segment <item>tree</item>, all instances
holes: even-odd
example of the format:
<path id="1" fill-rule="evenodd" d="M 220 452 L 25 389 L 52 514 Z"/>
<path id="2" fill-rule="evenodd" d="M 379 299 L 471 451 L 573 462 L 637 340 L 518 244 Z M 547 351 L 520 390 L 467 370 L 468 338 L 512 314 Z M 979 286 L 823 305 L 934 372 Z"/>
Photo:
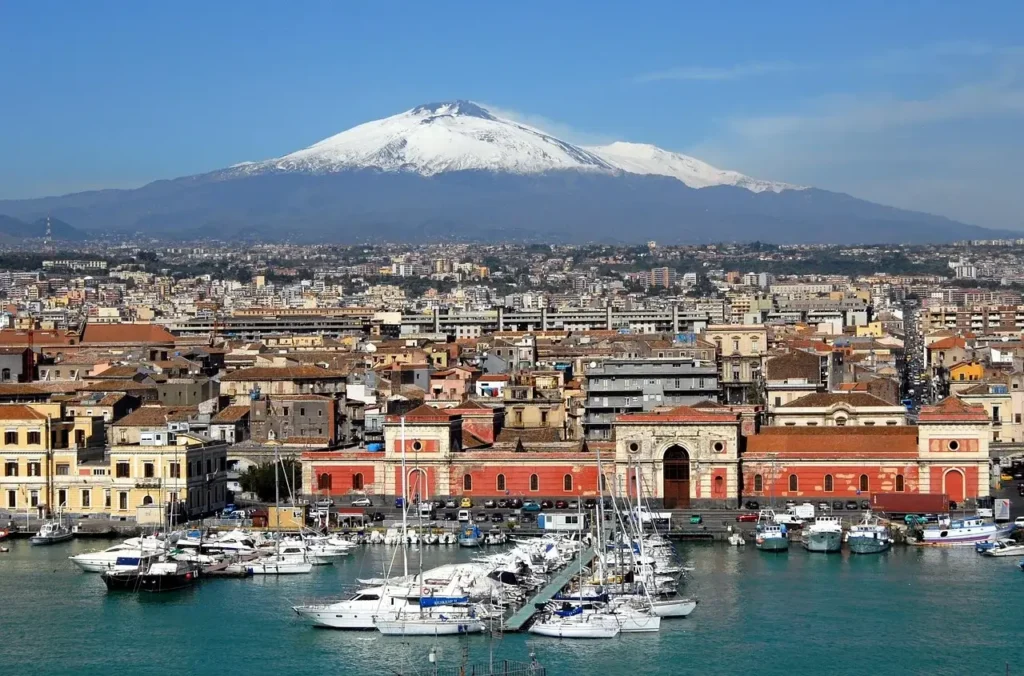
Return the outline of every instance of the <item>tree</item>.
<path id="1" fill-rule="evenodd" d="M 278 463 L 265 463 L 248 468 L 240 477 L 239 481 L 244 491 L 255 493 L 261 501 L 272 502 L 275 498 L 275 479 L 274 472 L 275 466 L 279 468 L 278 480 L 281 494 L 284 498 L 288 498 L 289 488 L 294 475 L 294 485 L 290 486 L 292 494 L 299 494 L 301 487 L 301 467 L 298 462 L 292 459 L 283 459 Z"/>

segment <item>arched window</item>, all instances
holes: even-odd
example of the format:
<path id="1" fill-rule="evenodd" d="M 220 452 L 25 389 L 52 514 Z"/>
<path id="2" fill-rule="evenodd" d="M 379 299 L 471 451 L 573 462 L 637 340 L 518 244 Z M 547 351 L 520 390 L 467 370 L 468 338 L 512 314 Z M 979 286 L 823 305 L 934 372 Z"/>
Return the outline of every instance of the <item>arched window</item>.
<path id="1" fill-rule="evenodd" d="M 897 474 L 895 480 L 895 488 L 896 492 L 905 492 L 905 480 L 903 474 Z"/>
<path id="2" fill-rule="evenodd" d="M 143 498 L 142 503 L 144 505 L 149 505 L 153 503 L 153 498 L 148 495 Z"/>
<path id="3" fill-rule="evenodd" d="M 792 492 L 798 491 L 798 476 L 792 473 L 789 477 L 789 491 L 794 491 Z"/>
<path id="4" fill-rule="evenodd" d="M 352 490 L 363 490 L 364 484 L 364 479 L 362 473 L 355 473 L 352 478 Z"/>
<path id="5" fill-rule="evenodd" d="M 607 491 L 607 479 L 606 475 L 602 474 L 600 476 L 600 487 L 602 491 Z"/>
<path id="6" fill-rule="evenodd" d="M 763 492 L 763 478 L 761 474 L 755 474 L 753 480 L 753 490 L 756 492 Z"/>
<path id="7" fill-rule="evenodd" d="M 506 491 L 506 483 L 504 474 L 498 474 L 496 478 L 496 489 L 499 491 Z"/>
<path id="8" fill-rule="evenodd" d="M 824 480 L 824 492 L 833 492 L 834 486 L 833 476 L 829 474 L 830 475 L 825 475 Z"/>
<path id="9" fill-rule="evenodd" d="M 321 473 L 318 478 L 318 490 L 325 490 L 329 491 L 331 488 L 331 475 L 327 473 Z"/>
<path id="10" fill-rule="evenodd" d="M 869 482 L 868 475 L 862 474 L 860 477 L 860 482 L 859 486 L 861 491 L 869 491 Z"/>
<path id="11" fill-rule="evenodd" d="M 472 491 L 472 476 L 469 474 L 465 474 L 463 478 L 463 491 Z"/>
<path id="12" fill-rule="evenodd" d="M 539 491 L 539 478 L 537 474 L 532 474 L 529 481 L 530 491 Z"/>
<path id="13" fill-rule="evenodd" d="M 845 426 L 847 423 L 847 418 L 843 417 L 839 417 L 835 419 L 835 422 L 836 426 Z"/>
<path id="14" fill-rule="evenodd" d="M 563 478 L 563 490 L 567 492 L 571 492 L 573 488 L 573 479 L 571 474 L 565 474 Z"/>

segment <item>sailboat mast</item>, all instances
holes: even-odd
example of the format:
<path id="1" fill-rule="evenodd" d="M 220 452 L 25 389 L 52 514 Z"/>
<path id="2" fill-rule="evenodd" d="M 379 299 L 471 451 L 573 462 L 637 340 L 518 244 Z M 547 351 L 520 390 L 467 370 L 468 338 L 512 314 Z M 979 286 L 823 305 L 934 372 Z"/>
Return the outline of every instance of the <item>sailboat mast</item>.
<path id="1" fill-rule="evenodd" d="M 407 528 L 407 513 L 408 501 L 406 459 L 406 444 L 405 415 L 403 414 L 400 419 L 401 454 L 402 488 L 402 524 L 403 574 L 408 577 Z"/>

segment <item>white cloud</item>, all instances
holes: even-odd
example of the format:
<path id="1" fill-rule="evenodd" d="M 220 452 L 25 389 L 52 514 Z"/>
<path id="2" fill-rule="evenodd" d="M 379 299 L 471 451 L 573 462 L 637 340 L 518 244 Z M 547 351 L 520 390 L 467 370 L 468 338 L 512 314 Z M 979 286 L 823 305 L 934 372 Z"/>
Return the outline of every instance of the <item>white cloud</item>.
<path id="1" fill-rule="evenodd" d="M 808 67 L 788 62 L 753 62 L 726 66 L 684 66 L 643 74 L 636 77 L 635 81 L 641 83 L 676 80 L 685 81 L 721 81 L 736 80 L 764 75 L 783 73 L 808 69 Z"/>
<path id="2" fill-rule="evenodd" d="M 617 139 L 608 135 L 579 129 L 568 124 L 553 120 L 541 115 L 531 114 L 486 103 L 477 102 L 496 116 L 538 129 L 567 142 L 580 145 L 601 145 L 613 142 Z"/>

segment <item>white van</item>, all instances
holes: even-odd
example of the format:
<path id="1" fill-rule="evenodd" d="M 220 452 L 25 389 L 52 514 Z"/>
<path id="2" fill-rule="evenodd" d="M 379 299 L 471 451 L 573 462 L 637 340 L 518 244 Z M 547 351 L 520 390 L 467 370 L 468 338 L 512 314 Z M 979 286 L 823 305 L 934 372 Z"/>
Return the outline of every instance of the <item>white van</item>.
<path id="1" fill-rule="evenodd" d="M 432 519 L 434 515 L 434 510 L 432 502 L 422 502 L 419 506 L 419 514 L 421 518 Z"/>
<path id="2" fill-rule="evenodd" d="M 471 518 L 470 510 L 464 509 L 458 511 L 458 522 L 470 522 Z"/>

